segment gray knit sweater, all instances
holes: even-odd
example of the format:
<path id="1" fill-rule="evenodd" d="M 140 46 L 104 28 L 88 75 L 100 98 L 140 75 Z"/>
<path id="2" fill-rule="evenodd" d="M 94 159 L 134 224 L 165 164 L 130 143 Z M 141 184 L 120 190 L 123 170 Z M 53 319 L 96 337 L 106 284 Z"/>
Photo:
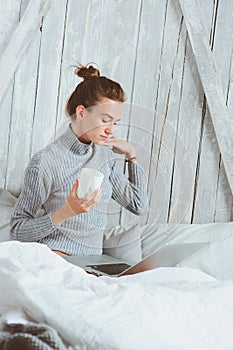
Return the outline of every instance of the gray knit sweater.
<path id="1" fill-rule="evenodd" d="M 112 198 L 134 214 L 141 215 L 148 207 L 146 188 L 146 180 L 144 172 L 138 164 L 128 163 L 129 179 L 117 169 L 117 162 L 111 147 L 94 145 L 94 143 L 86 144 L 81 143 L 70 127 L 58 139 L 33 156 L 25 172 L 24 184 L 11 218 L 11 238 L 23 241 L 44 243 L 53 250 L 59 250 L 71 255 L 85 255 L 102 254 L 103 236 L 103 230 L 107 224 L 108 201 Z M 68 219 L 58 226 L 53 225 L 51 214 L 61 208 L 65 202 L 75 181 L 83 167 L 88 167 L 100 170 L 105 175 L 101 186 L 102 196 L 99 204 L 88 212 L 80 214 Z M 42 217 L 37 217 L 38 211 L 42 208 L 46 212 Z"/>

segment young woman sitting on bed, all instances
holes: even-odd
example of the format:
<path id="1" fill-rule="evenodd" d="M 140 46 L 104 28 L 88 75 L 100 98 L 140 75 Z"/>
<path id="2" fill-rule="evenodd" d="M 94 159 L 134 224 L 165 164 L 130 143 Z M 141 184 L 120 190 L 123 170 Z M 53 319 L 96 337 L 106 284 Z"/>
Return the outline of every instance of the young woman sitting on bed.
<path id="1" fill-rule="evenodd" d="M 62 255 L 102 255 L 103 237 L 103 231 L 107 225 L 107 209 L 108 201 L 112 198 L 127 209 L 137 215 L 141 215 L 147 208 L 146 178 L 143 171 L 137 163 L 135 148 L 128 142 L 113 136 L 115 124 L 120 121 L 125 94 L 121 86 L 116 82 L 100 75 L 99 70 L 90 65 L 85 66 L 79 65 L 74 72 L 83 79 L 72 93 L 67 103 L 66 110 L 71 120 L 70 125 L 60 137 L 33 156 L 26 170 L 23 187 L 11 218 L 11 238 L 22 241 L 35 242 L 46 244 L 52 250 Z M 78 180 L 80 172 L 83 167 L 98 169 L 105 175 L 100 189 L 89 191 L 85 197 L 79 199 L 77 192 L 79 184 Z M 116 168 L 116 160 L 113 153 L 125 154 L 127 160 L 129 177 L 128 178 Z M 37 218 L 37 213 L 42 207 L 45 211 L 45 215 Z"/>

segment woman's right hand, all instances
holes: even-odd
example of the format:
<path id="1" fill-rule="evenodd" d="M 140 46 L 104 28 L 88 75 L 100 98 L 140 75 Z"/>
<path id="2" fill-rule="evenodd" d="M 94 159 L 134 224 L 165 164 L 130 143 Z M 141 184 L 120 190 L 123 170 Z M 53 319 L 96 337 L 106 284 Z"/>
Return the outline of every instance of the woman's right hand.
<path id="1" fill-rule="evenodd" d="M 90 189 L 88 192 L 83 198 L 79 198 L 77 194 L 78 190 L 78 186 L 79 184 L 78 179 L 77 179 L 74 184 L 70 193 L 67 200 L 67 203 L 71 210 L 72 216 L 73 216 L 77 215 L 81 213 L 87 212 L 92 208 L 96 206 L 99 202 L 101 197 L 101 190 L 97 188 L 94 192 Z"/>
<path id="2" fill-rule="evenodd" d="M 79 214 L 87 212 L 98 204 L 101 198 L 101 190 L 97 188 L 94 192 L 90 190 L 88 192 L 83 198 L 79 198 L 77 194 L 78 188 L 78 179 L 77 179 L 74 184 L 70 193 L 65 203 L 61 209 L 52 214 L 52 220 L 55 226 L 59 225 L 61 223 L 69 218 Z"/>

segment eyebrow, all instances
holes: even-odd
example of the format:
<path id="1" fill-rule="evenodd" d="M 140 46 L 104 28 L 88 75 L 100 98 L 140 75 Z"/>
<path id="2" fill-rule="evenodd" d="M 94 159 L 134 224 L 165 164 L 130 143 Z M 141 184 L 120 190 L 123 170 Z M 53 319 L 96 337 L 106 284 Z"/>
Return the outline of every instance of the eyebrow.
<path id="1" fill-rule="evenodd" d="M 102 113 L 101 115 L 109 117 L 110 119 L 114 119 L 115 118 L 107 113 Z M 119 121 L 122 119 L 119 119 L 115 121 Z"/>

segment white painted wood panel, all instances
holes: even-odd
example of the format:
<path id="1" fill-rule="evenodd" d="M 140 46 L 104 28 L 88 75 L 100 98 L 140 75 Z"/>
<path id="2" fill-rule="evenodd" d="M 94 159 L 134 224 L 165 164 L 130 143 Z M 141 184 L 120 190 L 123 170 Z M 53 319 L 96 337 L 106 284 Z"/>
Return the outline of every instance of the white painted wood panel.
<path id="1" fill-rule="evenodd" d="M 64 41 L 62 49 L 61 62 L 61 67 L 58 95 L 58 107 L 56 115 L 56 137 L 63 128 L 63 123 L 69 121 L 65 113 L 66 102 L 78 83 L 79 82 L 78 78 L 74 73 L 74 68 L 70 66 L 78 63 L 87 64 L 88 62 L 82 62 L 82 57 L 84 49 L 89 31 L 89 26 L 91 25 L 90 14 L 92 3 L 91 1 L 84 1 L 81 6 L 77 6 L 77 0 L 71 0 L 67 2 L 67 11 L 64 26 Z"/>
<path id="2" fill-rule="evenodd" d="M 12 1 L 5 0 L 1 0 L 0 21 L 0 56 L 1 56 L 6 48 L 6 47 L 12 36 L 16 27 L 17 27 L 19 20 L 19 14 L 21 5 L 19 0 L 10 0 Z"/>
<path id="3" fill-rule="evenodd" d="M 233 164 L 232 160 L 233 138 L 232 139 L 233 130 L 228 109 L 225 104 L 222 88 L 214 58 L 210 50 L 206 36 L 203 35 L 203 25 L 199 14 L 199 10 L 194 1 L 190 1 L 184 2 L 183 0 L 179 0 L 182 8 L 182 12 L 184 12 L 193 52 L 197 63 L 198 69 L 207 100 L 215 132 L 222 157 L 230 188 L 233 194 Z M 193 13 L 197 17 L 195 22 L 192 19 Z"/>
<path id="4" fill-rule="evenodd" d="M 158 95 L 156 102 L 156 111 L 154 125 L 154 142 L 152 150 L 154 156 L 157 163 L 156 168 L 156 177 L 151 171 L 150 176 L 150 187 L 152 190 L 150 201 L 151 210 L 148 218 L 149 222 L 155 221 L 160 222 L 167 222 L 168 216 L 173 165 L 178 113 L 179 109 L 179 98 L 183 68 L 184 54 L 184 39 L 182 36 L 182 17 L 181 13 L 177 14 L 175 7 L 173 2 L 169 1 L 168 2 L 164 32 L 164 36 L 162 52 L 161 67 Z"/>
<path id="5" fill-rule="evenodd" d="M 198 76 L 194 58 L 193 57 L 188 39 L 186 39 L 186 46 L 181 97 L 177 133 L 177 140 L 175 165 L 174 169 L 173 180 L 174 187 L 171 194 L 169 222 L 191 222 L 193 201 L 194 200 L 195 178 L 196 174 L 199 145 L 201 134 L 202 110 L 203 92 L 201 84 Z M 176 183 L 181 183 L 178 189 Z"/>
<path id="6" fill-rule="evenodd" d="M 10 137 L 8 145 L 9 149 L 7 162 L 8 164 L 6 176 L 6 186 L 14 195 L 18 195 L 22 186 L 23 178 L 26 166 L 31 158 L 31 142 L 33 126 L 33 122 L 35 102 L 37 86 L 38 70 L 37 72 L 40 43 L 41 32 L 38 30 L 35 34 L 31 45 L 28 50 L 28 54 L 23 59 L 15 74 L 14 83 L 14 88 L 12 98 L 12 106 L 10 132 Z M 23 12 L 27 1 L 21 3 L 20 19 Z"/>
<path id="7" fill-rule="evenodd" d="M 137 151 L 138 162 L 145 170 L 146 176 L 155 177 L 156 166 L 155 158 L 151 150 L 154 138 L 155 95 L 158 88 L 158 82 L 161 60 L 161 51 L 165 19 L 166 7 L 166 1 L 163 0 L 142 2 L 140 25 L 138 33 L 138 39 L 137 50 L 134 63 L 134 76 L 132 88 L 131 103 L 129 110 L 129 125 L 125 124 L 125 135 L 128 139 L 135 147 Z M 121 218 L 122 223 L 134 222 L 138 221 L 142 223 L 146 222 L 147 215 L 140 217 L 136 217 L 128 211 L 123 210 Z M 150 186 L 147 191 L 151 193 L 152 189 Z M 150 55 L 147 54 L 149 50 Z"/>
<path id="8" fill-rule="evenodd" d="M 230 72 L 232 67 L 233 37 L 233 1 L 223 0 L 219 2 L 218 9 L 218 13 L 216 25 L 216 31 L 214 43 L 214 54 L 219 73 L 220 79 L 222 83 L 223 90 L 231 117 L 233 112 L 232 100 L 232 96 L 230 96 L 230 82 L 232 81 Z M 216 200 L 214 221 L 218 222 L 225 221 L 232 221 L 232 195 L 227 180 L 223 164 L 220 156 L 220 163 L 219 168 Z"/>
<path id="9" fill-rule="evenodd" d="M 180 9 L 176 0 L 60 0 L 53 3 L 43 22 L 42 33 L 38 28 L 32 42 L 15 74 L 14 78 L 0 107 L 0 187 L 5 187 L 15 194 L 20 192 L 24 170 L 31 156 L 61 132 L 64 121 L 68 122 L 65 112 L 66 101 L 79 81 L 70 65 L 79 62 L 85 64 L 93 60 L 99 65 L 101 73 L 120 82 L 128 97 L 122 118 L 122 123 L 116 130 L 117 135 L 127 139 L 134 144 L 138 150 L 139 163 L 143 166 L 148 177 L 148 190 L 151 204 L 149 215 L 139 218 L 124 210 L 120 213 L 119 206 L 111 203 L 109 219 L 111 225 L 135 221 L 166 223 L 224 221 L 231 220 L 232 212 L 232 197 L 218 149 L 212 123 L 203 99 L 204 95 L 197 68 Z M 233 5 L 230 0 L 206 1 L 197 0 L 205 25 L 205 32 L 208 37 L 212 29 L 213 51 L 227 104 L 231 115 L 233 110 L 233 80 L 232 55 Z M 4 6 L 0 10 L 0 52 L 3 52 L 30 1 L 3 1 Z M 216 9 L 216 22 L 211 20 Z M 120 156 L 119 165 L 122 168 L 124 163 Z"/>
<path id="10" fill-rule="evenodd" d="M 7 160 L 8 156 L 9 148 L 10 130 L 11 114 L 12 98 L 14 82 L 12 81 L 9 85 L 6 91 L 5 95 L 0 104 L 0 187 L 2 188 L 6 186 L 6 176 L 8 164 Z M 13 33 L 19 22 L 20 2 L 16 1 L 10 1 L 5 0 L 2 4 L 0 15 L 0 55 L 2 55 Z"/>
<path id="11" fill-rule="evenodd" d="M 51 0 L 34 0 L 29 3 L 20 21 L 4 51 L 0 58 L 0 74 L 1 78 L 4 82 L 0 88 L 0 103 L 3 98 L 9 84 L 13 77 L 14 73 L 21 61 L 27 49 L 30 44 L 34 34 L 39 25 L 40 25 L 41 19 L 46 13 L 50 6 Z"/>
<path id="12" fill-rule="evenodd" d="M 218 176 L 219 150 L 208 107 L 204 96 L 203 104 L 202 133 L 201 132 L 200 148 L 198 162 L 198 171 L 196 176 L 195 201 L 193 205 L 193 213 L 192 222 L 195 223 L 207 221 L 211 223 L 214 219 Z M 211 0 L 206 2 L 205 11 L 200 13 L 202 22 L 205 30 L 205 34 L 209 39 L 210 46 L 213 47 L 214 40 L 215 26 L 217 14 L 217 3 Z M 207 13 L 209 13 L 208 21 L 206 21 Z M 200 0 L 199 1 L 199 6 L 201 6 Z"/>
<path id="13" fill-rule="evenodd" d="M 199 76 L 189 40 L 189 38 L 187 38 L 186 52 L 182 93 L 181 106 L 179 118 L 178 135 L 179 136 L 176 153 L 177 160 L 176 160 L 177 167 L 175 167 L 173 183 L 175 186 L 180 178 L 181 184 L 179 193 L 173 189 L 172 193 L 170 222 L 192 222 L 193 206 L 195 204 L 196 196 L 196 183 L 199 173 L 199 167 L 200 145 L 202 137 L 202 128 L 203 118 L 206 112 L 205 105 L 203 105 L 203 91 L 200 83 Z M 213 1 L 206 1 L 205 5 L 202 12 L 206 25 L 205 29 L 207 33 L 210 32 L 213 9 Z M 181 160 L 183 147 L 185 147 L 186 153 L 183 160 Z M 177 159 L 183 165 L 178 167 Z M 178 6 L 176 11 L 179 11 Z"/>
<path id="14" fill-rule="evenodd" d="M 215 221 L 216 207 L 216 201 L 217 191 L 227 190 L 225 185 L 224 187 L 225 174 L 221 175 L 221 180 L 219 180 L 219 164 L 220 160 L 219 155 L 218 146 L 216 138 L 208 108 L 207 108 L 204 119 L 203 128 L 203 133 L 201 145 L 200 160 L 196 190 L 195 206 L 193 218 L 194 223 L 210 222 Z M 228 80 L 230 59 L 229 58 L 229 54 L 231 50 L 232 40 L 229 40 L 229 21 L 232 25 L 232 3 L 228 2 L 220 2 L 219 4 L 215 3 L 213 14 L 213 19 L 212 24 L 210 41 L 213 48 L 213 55 L 215 59 L 216 65 L 219 71 L 220 81 L 225 91 Z M 227 203 L 228 219 L 229 220 L 230 207 Z M 202 23 L 206 25 L 206 16 L 203 16 Z M 224 197 L 222 197 L 221 203 L 221 207 L 223 210 L 224 201 Z M 226 214 L 222 220 L 226 221 Z M 207 27 L 205 32 L 208 33 Z"/>
<path id="15" fill-rule="evenodd" d="M 48 144 L 55 132 L 57 106 L 58 102 L 58 95 L 60 76 L 61 57 L 63 44 L 64 30 L 64 21 L 66 13 L 66 8 L 67 0 L 59 0 L 59 2 L 54 1 L 48 13 L 43 22 L 40 51 L 40 55 L 38 65 L 38 79 L 35 109 L 33 124 L 33 129 L 31 153 L 33 155 L 41 149 L 47 144 Z"/>

